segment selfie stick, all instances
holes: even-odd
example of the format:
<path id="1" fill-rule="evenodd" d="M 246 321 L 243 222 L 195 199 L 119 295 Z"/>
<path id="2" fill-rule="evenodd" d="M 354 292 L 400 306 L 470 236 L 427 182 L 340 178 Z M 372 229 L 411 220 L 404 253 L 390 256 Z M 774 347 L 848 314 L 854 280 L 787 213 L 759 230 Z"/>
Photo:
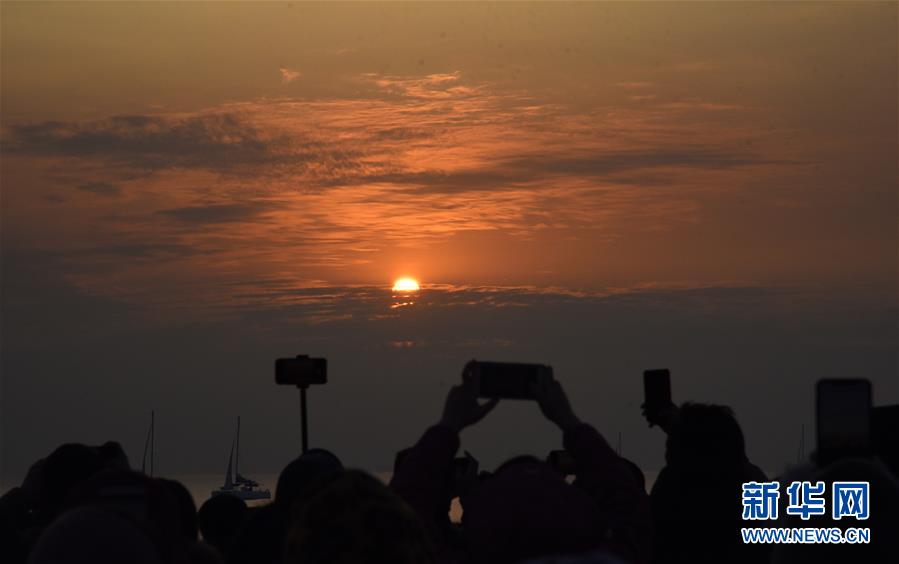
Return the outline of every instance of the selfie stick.
<path id="1" fill-rule="evenodd" d="M 305 385 L 301 386 L 298 386 L 300 390 L 300 401 L 301 423 L 301 437 L 302 453 L 306 453 L 308 450 L 308 439 L 307 418 L 307 414 L 306 391 L 309 385 Z"/>

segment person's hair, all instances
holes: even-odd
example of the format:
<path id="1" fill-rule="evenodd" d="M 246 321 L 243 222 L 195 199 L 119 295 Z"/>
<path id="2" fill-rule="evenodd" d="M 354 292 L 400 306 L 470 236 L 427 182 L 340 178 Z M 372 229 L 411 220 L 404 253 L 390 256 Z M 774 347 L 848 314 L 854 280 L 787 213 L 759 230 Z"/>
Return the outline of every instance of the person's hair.
<path id="1" fill-rule="evenodd" d="M 229 495 L 216 495 L 207 500 L 200 508 L 197 516 L 198 520 L 198 527 L 205 541 L 220 550 L 223 554 L 227 552 L 247 516 L 248 507 L 245 501 L 237 496 Z"/>
<path id="2" fill-rule="evenodd" d="M 311 449 L 286 465 L 280 474 L 277 483 L 275 494 L 275 503 L 291 506 L 299 497 L 307 497 L 311 490 L 317 487 L 332 476 L 339 473 L 343 470 L 343 466 L 339 458 L 334 454 L 324 449 Z"/>
<path id="3" fill-rule="evenodd" d="M 28 564 L 81 564 L 89 562 L 93 564 L 117 564 L 126 562 L 132 564 L 160 564 L 165 561 L 152 541 L 141 528 L 126 517 L 109 510 L 97 507 L 79 507 L 65 512 L 46 529 L 38 540 L 28 559 Z"/>
<path id="4" fill-rule="evenodd" d="M 155 479 L 164 487 L 176 505 L 179 520 L 179 530 L 186 539 L 190 541 L 196 541 L 198 537 L 197 510 L 192 496 L 187 488 L 179 482 L 174 480 L 162 478 Z"/>
<path id="5" fill-rule="evenodd" d="M 542 463 L 539 459 L 531 455 L 517 455 L 503 462 L 493 473 L 493 475 L 497 475 L 519 464 L 523 464 Z"/>
<path id="6" fill-rule="evenodd" d="M 677 422 L 668 436 L 666 458 L 669 464 L 682 465 L 705 465 L 710 461 L 739 464 L 746 462 L 744 436 L 732 410 L 728 406 L 696 403 L 685 403 L 680 408 Z"/>
<path id="7" fill-rule="evenodd" d="M 308 564 L 346 564 L 390 562 L 396 564 L 425 564 L 433 561 L 433 552 L 424 528 L 411 508 L 382 482 L 364 472 L 352 470 L 344 472 L 309 499 L 295 507 L 286 545 L 285 562 Z"/>
<path id="8" fill-rule="evenodd" d="M 605 541 L 595 533 L 600 517 L 598 503 L 583 489 L 572 486 L 548 464 L 533 457 L 516 457 L 500 467 L 496 473 L 480 481 L 478 485 L 460 499 L 463 509 L 462 520 L 463 534 L 474 561 L 495 564 L 509 564 L 546 555 L 575 553 L 600 548 Z"/>
<path id="9" fill-rule="evenodd" d="M 47 513 L 51 514 L 56 512 L 65 499 L 77 486 L 103 469 L 103 462 L 95 450 L 83 444 L 68 443 L 60 446 L 48 456 L 41 470 L 41 483 L 40 490 L 42 506 Z"/>
<path id="10" fill-rule="evenodd" d="M 163 560 L 170 560 L 177 554 L 182 553 L 192 540 L 186 537 L 181 522 L 182 510 L 172 486 L 138 472 L 126 470 L 108 469 L 97 473 L 77 486 L 66 499 L 63 509 L 72 509 L 82 507 L 97 507 L 125 517 L 140 528 L 157 547 Z"/>

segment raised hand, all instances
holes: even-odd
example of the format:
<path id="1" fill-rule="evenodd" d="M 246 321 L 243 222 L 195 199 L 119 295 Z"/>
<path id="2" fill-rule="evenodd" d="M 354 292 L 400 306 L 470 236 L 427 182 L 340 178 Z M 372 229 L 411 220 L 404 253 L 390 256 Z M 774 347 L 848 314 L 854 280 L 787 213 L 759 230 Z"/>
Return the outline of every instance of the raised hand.
<path id="1" fill-rule="evenodd" d="M 467 382 L 451 388 L 446 399 L 440 424 L 459 432 L 463 429 L 478 422 L 490 412 L 499 402 L 499 398 L 494 398 L 483 404 L 478 403 L 476 387 L 473 383 Z"/>
<path id="2" fill-rule="evenodd" d="M 672 403 L 667 405 L 659 407 L 651 407 L 645 404 L 641 405 L 643 417 L 646 419 L 650 427 L 657 425 L 667 433 L 669 433 L 671 429 L 677 421 L 679 414 L 678 407 Z"/>
<path id="3" fill-rule="evenodd" d="M 537 381 L 531 384 L 531 390 L 544 416 L 558 426 L 564 432 L 579 426 L 581 422 L 574 413 L 569 400 L 560 383 L 554 379 L 546 378 Z"/>

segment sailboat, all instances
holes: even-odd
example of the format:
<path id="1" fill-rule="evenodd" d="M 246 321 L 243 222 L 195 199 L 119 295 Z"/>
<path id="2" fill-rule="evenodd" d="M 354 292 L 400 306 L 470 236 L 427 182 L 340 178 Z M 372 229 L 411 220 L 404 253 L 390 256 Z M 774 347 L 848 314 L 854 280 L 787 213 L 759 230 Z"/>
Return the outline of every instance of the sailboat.
<path id="1" fill-rule="evenodd" d="M 235 438 L 232 442 L 225 479 L 224 485 L 220 488 L 211 492 L 213 496 L 218 495 L 233 495 L 245 500 L 256 500 L 271 499 L 271 494 L 268 489 L 262 489 L 259 483 L 253 480 L 246 478 L 239 473 L 239 447 L 240 425 L 240 418 L 238 415 L 237 422 L 237 430 Z"/>

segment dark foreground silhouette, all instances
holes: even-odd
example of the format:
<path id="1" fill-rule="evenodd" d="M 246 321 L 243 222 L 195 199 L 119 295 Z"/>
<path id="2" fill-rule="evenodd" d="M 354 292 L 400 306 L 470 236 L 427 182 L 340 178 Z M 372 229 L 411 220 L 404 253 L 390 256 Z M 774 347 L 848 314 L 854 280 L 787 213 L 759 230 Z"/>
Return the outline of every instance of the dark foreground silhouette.
<path id="1" fill-rule="evenodd" d="M 829 513 L 805 520 L 782 512 L 779 522 L 742 521 L 741 484 L 767 481 L 763 472 L 748 459 L 741 429 L 729 407 L 689 403 L 648 407 L 643 415 L 667 434 L 665 464 L 649 495 L 645 492 L 643 474 L 634 463 L 619 456 L 597 429 L 579 420 L 558 380 L 533 381 L 528 391 L 548 421 L 561 431 L 564 452 L 555 452 L 546 461 L 527 455 L 511 459 L 492 472 L 479 471 L 472 457 L 456 458 L 460 432 L 484 418 L 500 400 L 480 403 L 471 381 L 450 389 L 438 423 L 426 429 L 417 443 L 399 454 L 390 486 L 361 471 L 345 469 L 337 456 L 321 448 L 308 451 L 286 466 L 280 476 L 272 503 L 249 508 L 242 499 L 228 495 L 213 496 L 197 510 L 184 485 L 131 470 L 120 446 L 113 442 L 96 447 L 66 443 L 33 465 L 23 483 L 0 497 L 0 559 L 5 563 L 119 563 L 154 564 L 289 563 L 306 564 L 397 563 L 738 563 L 896 563 L 899 559 L 899 480 L 896 473 L 897 443 L 894 406 L 875 414 L 874 451 L 825 460 L 815 456 L 780 481 L 867 481 L 870 485 L 870 516 L 866 521 L 833 520 Z M 871 543 L 864 545 L 745 545 L 739 531 L 746 526 L 871 528 Z M 447 510 L 457 496 L 463 509 L 461 523 L 451 523 Z"/>

